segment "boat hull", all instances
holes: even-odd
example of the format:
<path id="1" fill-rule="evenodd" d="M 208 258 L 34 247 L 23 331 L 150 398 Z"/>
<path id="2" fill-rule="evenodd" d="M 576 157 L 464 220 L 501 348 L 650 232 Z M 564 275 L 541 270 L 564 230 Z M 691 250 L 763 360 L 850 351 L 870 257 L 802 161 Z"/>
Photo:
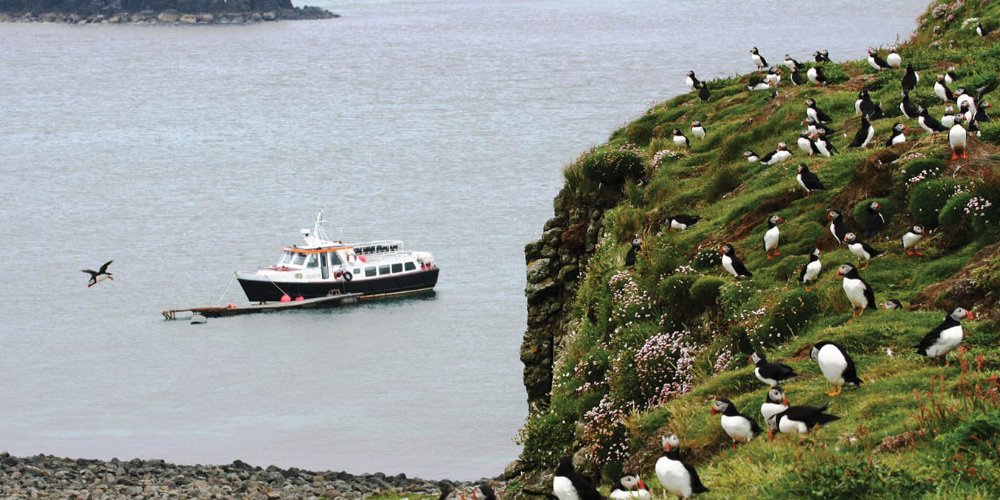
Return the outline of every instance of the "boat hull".
<path id="1" fill-rule="evenodd" d="M 363 298 L 368 295 L 387 295 L 431 289 L 436 285 L 440 268 L 435 268 L 428 270 L 368 279 L 347 281 L 329 281 L 321 282 L 293 281 L 289 282 L 241 278 L 237 279 L 250 302 L 263 302 L 280 301 L 284 292 L 294 298 L 301 296 L 307 299 L 328 296 L 332 294 L 361 293 Z"/>

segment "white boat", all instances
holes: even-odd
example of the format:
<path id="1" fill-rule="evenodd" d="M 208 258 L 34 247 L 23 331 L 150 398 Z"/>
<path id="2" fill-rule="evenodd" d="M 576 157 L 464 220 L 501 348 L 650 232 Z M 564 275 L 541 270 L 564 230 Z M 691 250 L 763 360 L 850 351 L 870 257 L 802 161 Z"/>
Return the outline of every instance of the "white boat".
<path id="1" fill-rule="evenodd" d="M 384 240 L 356 243 L 329 240 L 322 226 L 324 222 L 320 211 L 312 230 L 302 229 L 305 244 L 285 247 L 276 264 L 253 272 L 237 272 L 237 278 L 247 297 L 252 302 L 288 301 L 342 294 L 360 293 L 363 299 L 432 290 L 436 284 L 439 270 L 430 252 L 406 251 L 401 240 Z"/>

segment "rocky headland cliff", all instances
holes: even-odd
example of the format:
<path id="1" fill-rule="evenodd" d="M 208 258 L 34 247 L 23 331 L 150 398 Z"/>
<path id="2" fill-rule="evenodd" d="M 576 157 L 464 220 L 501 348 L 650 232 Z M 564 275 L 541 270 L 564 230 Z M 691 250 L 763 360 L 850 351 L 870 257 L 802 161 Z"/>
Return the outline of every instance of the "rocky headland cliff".
<path id="1" fill-rule="evenodd" d="M 0 22 L 50 22 L 76 24 L 163 24 L 174 25 L 225 24 L 242 24 L 286 20 L 330 19 L 340 16 L 321 8 L 308 6 L 295 8 L 290 0 L 0 0 Z"/>

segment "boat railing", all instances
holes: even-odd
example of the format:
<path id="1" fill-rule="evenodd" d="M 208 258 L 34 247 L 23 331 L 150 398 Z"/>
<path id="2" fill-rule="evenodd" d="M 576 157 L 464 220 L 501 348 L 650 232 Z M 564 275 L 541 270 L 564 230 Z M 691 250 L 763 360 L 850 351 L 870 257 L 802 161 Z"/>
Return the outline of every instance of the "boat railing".
<path id="1" fill-rule="evenodd" d="M 380 240 L 378 241 L 366 242 L 353 244 L 353 251 L 355 254 L 362 255 L 387 254 L 404 252 L 404 246 L 402 241 L 396 240 Z"/>

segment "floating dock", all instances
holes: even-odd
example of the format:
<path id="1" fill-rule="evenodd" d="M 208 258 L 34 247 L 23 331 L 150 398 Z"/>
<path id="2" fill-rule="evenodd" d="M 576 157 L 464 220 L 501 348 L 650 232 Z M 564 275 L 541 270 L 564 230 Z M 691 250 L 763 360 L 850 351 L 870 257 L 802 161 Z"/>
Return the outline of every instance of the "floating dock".
<path id="1" fill-rule="evenodd" d="M 165 310 L 161 313 L 167 321 L 178 319 L 179 314 L 183 320 L 189 318 L 185 313 L 200 314 L 206 317 L 222 317 L 256 313 L 303 309 L 334 307 L 346 304 L 357 303 L 362 293 L 347 293 L 287 302 L 271 302 L 260 304 L 241 306 L 234 305 L 198 307 Z"/>

